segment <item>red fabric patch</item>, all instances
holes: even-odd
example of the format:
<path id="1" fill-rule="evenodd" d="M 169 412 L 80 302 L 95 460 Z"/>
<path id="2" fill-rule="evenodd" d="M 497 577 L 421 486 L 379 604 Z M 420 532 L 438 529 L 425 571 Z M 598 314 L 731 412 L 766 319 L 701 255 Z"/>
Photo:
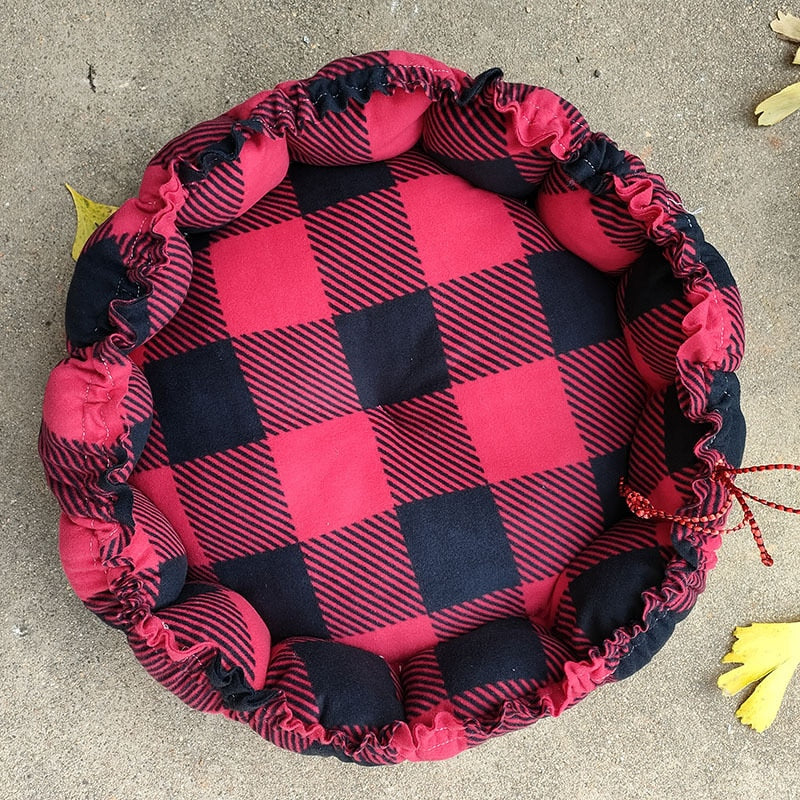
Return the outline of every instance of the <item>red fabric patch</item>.
<path id="1" fill-rule="evenodd" d="M 120 418 L 120 410 L 127 391 L 131 367 L 129 363 L 113 363 L 107 360 L 90 356 L 86 360 L 71 358 L 64 360 L 54 368 L 49 378 L 44 394 L 43 413 L 52 434 L 81 444 L 90 443 L 110 447 L 121 434 L 123 426 Z"/>
<path id="2" fill-rule="evenodd" d="M 65 513 L 61 513 L 59 524 L 59 552 L 64 570 L 75 593 L 82 601 L 87 602 L 92 598 L 109 591 L 109 581 L 107 572 L 100 558 L 99 541 L 112 535 L 115 527 L 114 523 L 106 523 L 104 527 L 89 519 L 74 520 Z"/>
<path id="3" fill-rule="evenodd" d="M 453 757 L 467 748 L 467 742 L 462 725 L 451 713 L 445 711 L 437 714 L 430 725 L 421 724 L 400 728 L 396 733 L 393 743 L 403 757 L 411 761 L 441 760 Z"/>
<path id="4" fill-rule="evenodd" d="M 370 149 L 374 161 L 383 160 L 400 155 L 414 146 L 422 134 L 424 113 L 432 103 L 423 90 L 418 90 L 406 93 L 396 93 L 392 96 L 375 93 L 365 108 L 365 123 L 370 132 Z"/>
<path id="5" fill-rule="evenodd" d="M 471 186 L 467 181 L 452 175 L 432 175 L 399 187 L 425 274 L 432 285 L 489 267 L 525 257 L 525 252 L 514 223 L 502 198 Z"/>
<path id="6" fill-rule="evenodd" d="M 402 663 L 415 653 L 431 647 L 436 644 L 438 638 L 432 626 L 430 618 L 425 615 L 407 620 L 401 621 L 379 629 L 347 637 L 341 640 L 347 644 L 380 654 L 391 663 Z"/>
<path id="7" fill-rule="evenodd" d="M 235 336 L 256 331 L 281 328 L 331 316 L 330 311 L 302 218 L 299 218 L 216 241 L 211 246 L 211 262 L 225 267 L 215 271 L 215 282 L 225 320 L 231 334 Z"/>
<path id="8" fill-rule="evenodd" d="M 556 586 L 561 579 L 561 573 L 557 573 L 549 578 L 525 583 L 521 586 L 526 613 L 533 622 L 548 630 L 552 627 L 557 610 L 557 604 L 553 600 Z M 556 596 L 560 597 L 560 593 Z"/>
<path id="9" fill-rule="evenodd" d="M 283 433 L 271 440 L 271 449 L 298 540 L 306 540 L 392 507 L 393 503 L 376 446 L 374 434 L 368 418 L 365 413 L 356 413 L 297 430 Z"/>
<path id="10" fill-rule="evenodd" d="M 480 458 L 485 473 L 490 482 L 503 480 L 587 460 L 587 454 L 577 431 L 555 360 L 546 359 L 453 387 L 460 411 Z"/>

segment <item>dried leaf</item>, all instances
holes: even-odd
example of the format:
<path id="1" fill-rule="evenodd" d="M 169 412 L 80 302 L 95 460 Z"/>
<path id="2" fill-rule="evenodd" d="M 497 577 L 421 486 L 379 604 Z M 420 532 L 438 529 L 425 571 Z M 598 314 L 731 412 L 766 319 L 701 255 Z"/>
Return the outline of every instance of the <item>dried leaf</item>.
<path id="1" fill-rule="evenodd" d="M 730 652 L 723 657 L 723 662 L 742 664 L 719 677 L 718 686 L 727 694 L 736 694 L 755 681 L 756 685 L 751 694 L 738 708 L 736 715 L 742 722 L 761 732 L 771 725 L 775 718 L 789 683 L 800 662 L 800 622 L 787 623 L 758 623 L 745 627 L 737 627 L 733 633 L 737 639 Z"/>
<path id="2" fill-rule="evenodd" d="M 64 184 L 73 198 L 77 219 L 76 232 L 72 248 L 72 260 L 77 260 L 86 242 L 97 227 L 116 211 L 117 207 L 94 202 L 81 194 L 68 184 Z"/>
<path id="3" fill-rule="evenodd" d="M 755 109 L 755 115 L 761 115 L 758 119 L 758 125 L 767 126 L 775 124 L 800 108 L 800 82 L 790 85 L 762 101 Z"/>
<path id="4" fill-rule="evenodd" d="M 798 48 L 793 59 L 792 63 L 795 64 L 800 64 L 800 48 Z"/>
<path id="5" fill-rule="evenodd" d="M 796 43 L 800 43 L 800 18 L 788 13 L 777 11 L 777 19 L 773 20 L 770 24 L 771 29 L 781 37 Z"/>

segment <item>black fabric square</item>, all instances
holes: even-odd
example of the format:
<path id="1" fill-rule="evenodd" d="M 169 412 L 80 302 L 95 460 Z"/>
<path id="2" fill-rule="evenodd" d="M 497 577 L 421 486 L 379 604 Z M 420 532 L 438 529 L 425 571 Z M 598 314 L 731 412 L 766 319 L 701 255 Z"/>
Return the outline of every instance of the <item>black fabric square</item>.
<path id="1" fill-rule="evenodd" d="M 191 231 L 186 234 L 186 238 L 193 255 L 195 255 L 208 250 L 211 244 L 212 235 L 212 231 L 208 230 L 202 231 Z"/>
<path id="2" fill-rule="evenodd" d="M 335 317 L 334 321 L 361 404 L 365 408 L 395 403 L 448 388 L 450 383 L 442 344 L 429 291 L 426 289 L 347 314 Z"/>
<path id="3" fill-rule="evenodd" d="M 320 721 L 325 728 L 365 726 L 371 728 L 379 728 L 404 718 L 404 708 L 397 695 L 394 681 L 386 661 L 379 656 L 362 649 L 328 641 L 306 641 L 293 644 L 294 651 L 304 663 L 320 712 Z"/>
<path id="4" fill-rule="evenodd" d="M 170 462 L 175 463 L 222 451 L 259 440 L 264 437 L 264 431 L 232 346 L 230 340 L 221 340 L 198 348 L 147 364 L 144 368 L 158 413 Z"/>
<path id="5" fill-rule="evenodd" d="M 310 636 L 327 639 L 328 633 L 303 561 L 299 545 L 294 544 L 270 551 L 214 564 L 214 570 L 221 583 L 242 595 L 264 620 L 275 642 L 293 636 Z"/>
<path id="6" fill-rule="evenodd" d="M 672 385 L 666 389 L 664 401 L 665 461 L 667 468 L 670 472 L 676 472 L 697 462 L 697 458 L 694 452 L 695 445 L 709 433 L 709 425 L 694 422 L 688 419 L 681 410 L 676 387 Z"/>
<path id="7" fill-rule="evenodd" d="M 479 487 L 419 500 L 399 506 L 397 514 L 425 606 L 431 612 L 474 599 L 494 591 L 518 585 L 520 581 L 502 523 L 489 487 Z"/>
<path id="8" fill-rule="evenodd" d="M 154 611 L 162 608 L 175 602 L 185 586 L 188 566 L 188 561 L 186 555 L 179 555 L 158 564 L 158 596 L 154 603 Z"/>
<path id="9" fill-rule="evenodd" d="M 650 310 L 675 301 L 685 301 L 682 282 L 673 275 L 672 268 L 660 250 L 654 245 L 648 245 L 644 252 L 630 267 L 624 294 L 624 312 L 628 321 L 632 321 Z"/>
<path id="10" fill-rule="evenodd" d="M 449 696 L 461 695 L 475 688 L 504 681 L 521 680 L 543 681 L 549 676 L 545 652 L 538 636 L 528 621 L 521 618 L 510 618 L 490 622 L 472 631 L 436 645 L 435 652 Z"/>
<path id="11" fill-rule="evenodd" d="M 576 623 L 593 644 L 598 644 L 617 628 L 642 618 L 644 604 L 641 596 L 644 591 L 663 582 L 665 571 L 665 563 L 657 547 L 632 550 L 607 558 L 575 577 L 570 583 L 569 592 L 576 610 Z"/>
<path id="12" fill-rule="evenodd" d="M 475 186 L 499 194 L 519 198 L 524 198 L 531 194 L 533 186 L 525 180 L 518 170 L 511 157 L 499 158 L 487 160 L 470 160 L 458 159 L 436 153 L 429 153 L 434 159 L 455 174 L 466 179 Z"/>
<path id="13" fill-rule="evenodd" d="M 129 315 L 137 333 L 137 339 L 141 340 L 146 336 L 148 328 L 146 301 L 143 288 L 128 279 L 126 265 L 115 239 L 107 238 L 94 243 L 79 255 L 68 292 L 65 315 L 66 334 L 72 344 L 82 347 L 101 340 L 113 331 L 108 315 L 109 305 L 114 300 L 130 301 L 140 298 L 136 303 L 141 307 L 127 309 L 126 319 Z"/>
<path id="14" fill-rule="evenodd" d="M 219 587 L 214 584 L 193 581 L 185 584 L 180 594 L 175 602 L 178 604 L 183 603 L 189 600 L 202 595 L 218 591 Z"/>
<path id="15" fill-rule="evenodd" d="M 114 497 L 113 503 L 114 509 L 113 517 L 119 523 L 133 526 L 134 522 L 133 515 L 133 493 L 129 484 L 111 480 L 111 471 L 107 470 L 98 482 L 102 491 Z M 123 447 L 115 447 L 113 451 L 117 458 L 110 463 L 120 464 L 124 463 L 126 456 Z"/>
<path id="16" fill-rule="evenodd" d="M 591 459 L 590 463 L 603 512 L 604 528 L 610 528 L 624 517 L 627 512 L 627 506 L 619 491 L 619 482 L 621 478 L 627 477 L 629 448 L 625 447 Z"/>
<path id="17" fill-rule="evenodd" d="M 293 162 L 289 168 L 288 175 L 294 189 L 298 205 L 303 216 L 357 196 L 389 188 L 394 185 L 394 179 L 386 162 L 377 162 L 348 166 L 318 166 Z M 369 226 L 369 219 L 364 219 L 364 224 Z"/>
<path id="18" fill-rule="evenodd" d="M 545 315 L 556 353 L 560 354 L 619 337 L 622 333 L 616 310 L 616 282 L 571 253 L 559 251 L 532 254 L 527 259 Z"/>
<path id="19" fill-rule="evenodd" d="M 136 423 L 131 428 L 129 433 L 134 464 L 141 457 L 148 440 L 152 425 L 153 418 L 151 413 L 147 418 Z"/>

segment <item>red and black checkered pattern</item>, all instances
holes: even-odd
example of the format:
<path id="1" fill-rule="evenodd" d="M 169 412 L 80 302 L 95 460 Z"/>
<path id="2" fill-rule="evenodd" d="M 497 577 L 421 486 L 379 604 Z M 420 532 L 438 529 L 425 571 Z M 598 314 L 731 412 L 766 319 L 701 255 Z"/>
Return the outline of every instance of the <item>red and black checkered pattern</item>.
<path id="1" fill-rule="evenodd" d="M 629 444 L 644 396 L 616 316 L 614 283 L 559 247 L 530 210 L 513 200 L 488 193 L 430 163 L 416 178 L 405 175 L 406 155 L 395 178 L 393 160 L 359 167 L 294 166 L 276 193 L 286 201 L 282 218 L 270 217 L 257 202 L 237 223 L 191 241 L 197 268 L 180 313 L 146 345 L 141 362 L 153 395 L 160 461 L 149 451 L 130 480 L 167 509 L 179 502 L 175 523 L 201 551 L 189 564 L 212 569 L 220 582 L 242 594 L 265 619 L 276 639 L 304 635 L 357 644 L 396 660 L 497 619 L 520 617 L 575 555 L 621 514 L 615 486 L 626 466 L 618 451 Z M 443 197 L 460 207 L 460 218 L 447 224 L 425 212 Z M 555 547 L 547 541 L 567 521 Z"/>
<path id="2" fill-rule="evenodd" d="M 654 653 L 693 604 L 715 557 L 716 535 L 632 519 L 618 493 L 620 477 L 669 511 L 717 509 L 725 499 L 709 477 L 718 459 L 738 464 L 744 435 L 734 374 L 744 345 L 738 296 L 724 262 L 657 177 L 588 126 L 574 107 L 544 89 L 504 83 L 496 69 L 474 79 L 420 55 L 377 53 L 336 62 L 308 80 L 285 83 L 190 131 L 162 150 L 147 170 L 141 192 L 92 237 L 77 266 L 66 315 L 71 357 L 54 371 L 45 401 L 41 449 L 52 488 L 63 504 L 62 559 L 77 591 L 92 609 L 127 632 L 137 656 L 153 675 L 193 706 L 239 718 L 282 747 L 369 763 L 440 758 L 569 707 L 595 685 L 629 675 Z"/>

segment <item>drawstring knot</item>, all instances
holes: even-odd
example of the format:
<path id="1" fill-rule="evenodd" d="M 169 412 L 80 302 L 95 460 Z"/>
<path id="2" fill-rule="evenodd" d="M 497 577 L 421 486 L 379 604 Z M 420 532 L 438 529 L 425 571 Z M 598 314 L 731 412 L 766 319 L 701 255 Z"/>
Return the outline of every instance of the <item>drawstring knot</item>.
<path id="1" fill-rule="evenodd" d="M 649 499 L 629 486 L 624 478 L 620 480 L 619 489 L 631 512 L 640 518 L 647 520 L 673 521 L 695 530 L 722 534 L 737 531 L 749 526 L 760 553 L 762 563 L 768 567 L 775 563 L 765 547 L 761 530 L 748 501 L 752 501 L 773 509 L 794 514 L 800 514 L 800 509 L 787 506 L 754 495 L 742 489 L 735 484 L 736 476 L 744 474 L 780 470 L 800 471 L 800 465 L 788 464 L 773 464 L 736 468 L 727 465 L 724 461 L 719 461 L 710 475 L 712 480 L 721 484 L 728 491 L 728 497 L 722 508 L 715 513 L 698 516 L 690 516 L 671 514 L 655 507 Z M 716 527 L 713 523 L 725 518 L 736 500 L 743 511 L 743 520 L 735 526 L 724 528 Z"/>

